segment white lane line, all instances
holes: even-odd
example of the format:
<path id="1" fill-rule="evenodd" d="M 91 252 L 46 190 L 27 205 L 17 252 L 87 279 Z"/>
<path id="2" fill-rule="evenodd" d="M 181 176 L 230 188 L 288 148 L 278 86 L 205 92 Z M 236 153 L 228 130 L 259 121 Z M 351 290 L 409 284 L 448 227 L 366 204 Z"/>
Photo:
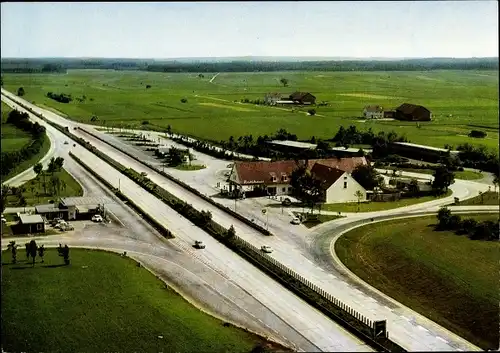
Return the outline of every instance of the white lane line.
<path id="1" fill-rule="evenodd" d="M 436 336 L 437 339 L 442 341 L 446 343 L 449 343 L 447 340 L 439 336 Z"/>
<path id="2" fill-rule="evenodd" d="M 417 328 L 423 331 L 424 331 L 428 332 L 429 331 L 425 328 L 419 325 L 417 325 Z"/>
<path id="3" fill-rule="evenodd" d="M 410 319 L 404 316 L 400 316 L 401 318 L 409 322 L 412 321 Z"/>

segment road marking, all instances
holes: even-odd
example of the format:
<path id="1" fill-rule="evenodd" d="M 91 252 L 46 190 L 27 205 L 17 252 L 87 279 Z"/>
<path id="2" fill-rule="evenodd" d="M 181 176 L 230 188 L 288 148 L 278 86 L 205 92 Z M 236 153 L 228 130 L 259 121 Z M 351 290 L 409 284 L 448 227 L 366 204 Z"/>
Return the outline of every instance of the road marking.
<path id="1" fill-rule="evenodd" d="M 402 316 L 400 317 L 409 322 L 412 321 L 408 318 L 404 316 Z"/>
<path id="2" fill-rule="evenodd" d="M 443 338 L 439 336 L 436 336 L 437 339 L 442 341 L 446 343 L 450 343 L 448 341 Z"/>
<path id="3" fill-rule="evenodd" d="M 425 328 L 419 325 L 417 325 L 417 328 L 423 331 L 424 331 L 428 332 L 429 331 Z"/>

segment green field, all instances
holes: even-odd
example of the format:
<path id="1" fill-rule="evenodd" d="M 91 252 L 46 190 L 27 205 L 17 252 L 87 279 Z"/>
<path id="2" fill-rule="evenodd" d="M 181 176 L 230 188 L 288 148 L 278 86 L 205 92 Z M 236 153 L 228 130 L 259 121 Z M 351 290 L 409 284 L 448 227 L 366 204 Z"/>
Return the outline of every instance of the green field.
<path id="1" fill-rule="evenodd" d="M 31 142 L 32 138 L 30 134 L 11 125 L 6 123 L 7 117 L 11 109 L 8 105 L 3 102 L 1 104 L 2 118 L 0 132 L 1 130 L 1 152 L 8 152 L 20 150 L 26 145 Z M 46 135 L 39 153 L 20 163 L 7 175 L 2 180 L 7 180 L 34 165 L 46 154 L 47 154 L 50 148 L 50 140 Z"/>
<path id="2" fill-rule="evenodd" d="M 486 192 L 481 195 L 475 197 L 464 201 L 460 201 L 460 205 L 499 205 L 499 194 L 498 192 L 488 191 L 490 192 Z"/>
<path id="3" fill-rule="evenodd" d="M 64 168 L 60 171 L 53 174 L 57 176 L 65 186 L 61 187 L 59 195 L 53 194 L 51 196 L 49 182 L 51 178 L 51 174 L 45 171 L 41 174 L 39 178 L 35 178 L 28 181 L 21 186 L 24 190 L 23 195 L 27 202 L 27 206 L 30 206 L 38 204 L 47 204 L 51 200 L 55 200 L 59 197 L 64 197 L 83 196 L 83 191 L 81 186 Z M 18 197 L 10 194 L 7 198 L 7 207 L 18 207 Z M 46 185 L 46 190 L 44 190 L 43 185 L 44 181 Z"/>
<path id="4" fill-rule="evenodd" d="M 375 132 L 392 130 L 405 135 L 411 142 L 443 147 L 446 143 L 455 146 L 461 143 L 483 144 L 498 152 L 499 125 L 498 120 L 498 71 L 366 72 L 320 72 L 222 73 L 210 84 L 211 74 L 201 80 L 196 73 L 152 73 L 140 71 L 69 70 L 67 74 L 4 74 L 4 87 L 13 93 L 23 85 L 28 100 L 62 112 L 75 120 L 88 123 L 94 114 L 100 119 L 96 124 L 139 126 L 145 121 L 158 128 L 171 125 L 174 131 L 216 141 L 248 134 L 255 136 L 274 133 L 278 128 L 285 128 L 301 138 L 319 137 L 332 138 L 340 126 L 356 125 L 360 129 L 372 128 Z M 417 130 L 416 123 L 395 121 L 360 121 L 364 105 L 377 104 L 392 109 L 405 102 L 421 104 L 432 110 L 434 121 L 420 123 L 421 128 Z M 290 108 L 267 107 L 239 103 L 242 98 L 261 99 L 269 92 L 288 94 L 294 91 L 308 91 L 316 96 L 318 102 L 328 101 L 330 105 L 318 107 L 316 116 L 307 116 L 306 110 L 292 112 Z M 59 103 L 45 96 L 49 92 L 72 94 L 73 98 L 87 96 L 84 102 Z M 483 140 L 466 137 L 471 129 L 485 130 L 488 135 Z M 289 79 L 289 87 L 284 87 L 278 82 L 281 77 Z M 186 98 L 188 103 L 181 103 L 181 98 Z"/>
<path id="5" fill-rule="evenodd" d="M 499 331 L 498 303 L 500 299 L 498 288 L 498 257 L 500 246 L 499 242 L 476 241 L 470 240 L 465 236 L 459 236 L 450 231 L 435 231 L 433 226 L 438 222 L 434 216 L 387 221 L 357 228 L 340 237 L 335 244 L 335 250 L 341 261 L 354 273 L 368 283 L 398 301 L 484 349 L 498 348 Z M 497 220 L 499 215 L 468 215 L 478 220 Z"/>
<path id="6" fill-rule="evenodd" d="M 149 272 L 136 266 L 135 261 L 105 252 L 77 249 L 70 249 L 71 266 L 61 266 L 63 260 L 54 249 L 47 250 L 44 265 L 38 257 L 34 268 L 26 264 L 24 245 L 18 251 L 18 264 L 11 264 L 11 254 L 6 251 L 2 253 L 2 348 L 10 352 L 32 352 L 39 351 L 62 352 L 249 352 L 258 344 L 266 342 L 261 337 L 233 327 L 224 327 L 222 322 L 198 310 Z"/>

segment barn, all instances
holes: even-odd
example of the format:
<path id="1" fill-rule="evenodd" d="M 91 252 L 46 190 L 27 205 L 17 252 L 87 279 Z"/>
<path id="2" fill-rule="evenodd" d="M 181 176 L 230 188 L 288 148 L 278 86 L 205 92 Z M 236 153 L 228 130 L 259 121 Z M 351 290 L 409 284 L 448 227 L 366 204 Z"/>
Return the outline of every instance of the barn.
<path id="1" fill-rule="evenodd" d="M 395 119 L 399 120 L 408 121 L 430 121 L 432 115 L 430 111 L 426 108 L 422 106 L 406 103 L 405 103 L 395 109 Z"/>

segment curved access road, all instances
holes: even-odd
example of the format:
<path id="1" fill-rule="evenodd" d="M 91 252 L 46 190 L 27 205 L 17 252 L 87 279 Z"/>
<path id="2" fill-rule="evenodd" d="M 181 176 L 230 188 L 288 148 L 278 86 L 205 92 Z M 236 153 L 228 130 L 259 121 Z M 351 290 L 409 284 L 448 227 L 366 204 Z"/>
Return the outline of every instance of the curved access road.
<path id="1" fill-rule="evenodd" d="M 116 188 L 120 187 L 122 192 L 130 198 L 159 222 L 174 233 L 177 238 L 166 241 L 176 246 L 181 251 L 189 253 L 192 258 L 201 262 L 224 279 L 210 283 L 224 293 L 227 288 L 238 287 L 268 311 L 254 308 L 248 311 L 270 326 L 280 327 L 280 334 L 296 344 L 301 350 L 310 351 L 371 351 L 370 347 L 346 331 L 326 316 L 312 307 L 237 255 L 199 228 L 181 216 L 152 195 L 78 144 L 74 148 L 70 139 L 71 151 Z M 123 250 L 141 252 L 146 260 L 148 254 L 168 258 L 163 249 L 153 237 L 147 239 L 117 238 L 107 238 L 97 232 L 87 235 L 84 242 L 93 242 L 98 246 Z M 116 157 L 105 145 L 92 140 L 86 136 L 82 136 L 104 152 Z M 202 240 L 206 245 L 206 249 L 199 251 L 193 251 L 192 246 L 195 240 Z M 52 119 L 71 128 L 77 124 L 60 117 Z M 64 140 L 69 139 L 51 126 L 46 127 L 53 130 L 57 139 Z M 54 113 L 46 111 L 32 105 L 32 107 L 50 119 Z M 268 320 L 269 312 L 274 316 L 278 324 Z M 233 302 L 240 304 L 240 299 L 236 297 Z"/>

